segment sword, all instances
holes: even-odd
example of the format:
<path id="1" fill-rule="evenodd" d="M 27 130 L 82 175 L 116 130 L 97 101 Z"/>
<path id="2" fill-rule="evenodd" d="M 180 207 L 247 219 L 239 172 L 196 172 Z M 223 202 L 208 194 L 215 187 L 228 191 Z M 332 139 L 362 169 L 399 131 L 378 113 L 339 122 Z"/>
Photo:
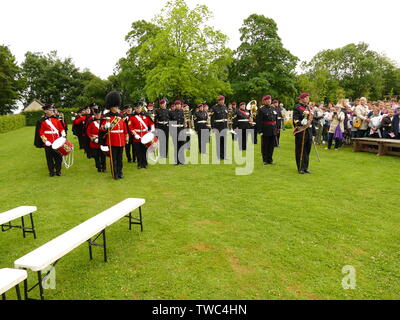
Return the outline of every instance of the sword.
<path id="1" fill-rule="evenodd" d="M 321 162 L 320 160 L 319 153 L 318 153 L 315 141 L 315 137 L 313 135 L 312 140 L 314 147 L 317 157 L 318 161 Z"/>

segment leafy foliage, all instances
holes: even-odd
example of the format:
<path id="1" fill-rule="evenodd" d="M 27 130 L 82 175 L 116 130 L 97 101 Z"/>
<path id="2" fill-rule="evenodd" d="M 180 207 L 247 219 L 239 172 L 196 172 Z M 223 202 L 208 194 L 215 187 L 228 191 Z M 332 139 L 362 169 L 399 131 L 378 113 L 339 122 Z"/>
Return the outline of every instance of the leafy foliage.
<path id="1" fill-rule="evenodd" d="M 0 116 L 0 133 L 3 133 L 18 129 L 24 127 L 25 125 L 26 119 L 25 121 L 25 116 L 21 115 L 2 115 L 4 116 Z"/>

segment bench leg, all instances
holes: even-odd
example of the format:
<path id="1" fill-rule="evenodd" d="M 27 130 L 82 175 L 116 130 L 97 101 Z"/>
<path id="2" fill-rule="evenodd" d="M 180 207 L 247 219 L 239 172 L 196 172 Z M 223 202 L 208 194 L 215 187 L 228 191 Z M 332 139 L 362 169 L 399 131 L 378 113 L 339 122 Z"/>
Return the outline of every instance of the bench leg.
<path id="1" fill-rule="evenodd" d="M 40 299 L 43 300 L 44 300 L 44 296 L 42 282 L 42 278 L 41 271 L 38 271 L 38 280 L 40 295 Z"/>
<path id="2" fill-rule="evenodd" d="M 130 212 L 128 216 L 125 217 L 129 218 L 129 230 L 132 230 L 131 226 L 134 224 L 140 225 L 141 227 L 141 232 L 143 232 L 143 228 L 142 211 L 140 206 L 139 209 L 139 218 L 132 217 L 132 212 Z M 137 221 L 138 222 L 133 222 L 133 221 Z"/>
<path id="3" fill-rule="evenodd" d="M 2 295 L 2 300 L 6 300 L 6 294 L 4 292 Z"/>
<path id="4" fill-rule="evenodd" d="M 34 239 L 36 239 L 36 233 L 34 224 L 33 217 L 32 213 L 30 213 L 31 226 L 32 232 L 34 236 Z"/>
<path id="5" fill-rule="evenodd" d="M 89 252 L 90 260 L 94 259 L 93 258 L 92 253 L 92 246 L 96 246 L 103 247 L 104 261 L 107 262 L 107 252 L 106 241 L 106 237 L 105 228 L 104 230 L 100 232 L 94 240 L 89 239 L 87 242 L 88 242 L 89 246 Z M 100 244 L 95 242 L 101 235 L 103 238 L 103 244 Z"/>
<path id="6" fill-rule="evenodd" d="M 23 237 L 25 238 L 26 237 L 25 234 L 25 227 L 24 218 L 22 215 L 21 219 L 22 221 L 22 225 Z"/>
<path id="7" fill-rule="evenodd" d="M 24 299 L 27 300 L 28 300 L 28 281 L 26 278 L 24 281 Z"/>
<path id="8" fill-rule="evenodd" d="M 21 295 L 19 285 L 18 283 L 15 288 L 16 289 L 17 299 L 20 300 L 21 300 Z"/>

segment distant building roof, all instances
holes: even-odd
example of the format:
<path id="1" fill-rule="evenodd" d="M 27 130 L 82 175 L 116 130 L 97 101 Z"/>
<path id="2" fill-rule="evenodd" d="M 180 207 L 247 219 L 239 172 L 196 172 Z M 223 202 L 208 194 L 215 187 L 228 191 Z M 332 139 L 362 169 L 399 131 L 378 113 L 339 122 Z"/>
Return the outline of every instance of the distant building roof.
<path id="1" fill-rule="evenodd" d="M 42 110 L 42 108 L 44 105 L 42 102 L 36 99 L 34 99 L 28 106 L 23 109 L 23 111 L 33 111 Z"/>

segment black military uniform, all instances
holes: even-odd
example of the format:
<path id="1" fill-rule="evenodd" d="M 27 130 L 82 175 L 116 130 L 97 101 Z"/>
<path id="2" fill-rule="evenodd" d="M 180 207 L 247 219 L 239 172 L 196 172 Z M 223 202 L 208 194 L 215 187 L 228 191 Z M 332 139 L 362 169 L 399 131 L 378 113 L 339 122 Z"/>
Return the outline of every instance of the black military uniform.
<path id="1" fill-rule="evenodd" d="M 302 174 L 307 173 L 311 173 L 308 171 L 309 161 L 309 155 L 311 150 L 312 142 L 312 129 L 313 128 L 309 127 L 304 130 L 303 124 L 302 126 L 301 121 L 309 117 L 303 113 L 307 111 L 311 114 L 311 112 L 308 106 L 304 104 L 299 103 L 294 109 L 293 114 L 293 124 L 295 128 L 295 150 L 296 160 L 298 172 Z"/>
<path id="2" fill-rule="evenodd" d="M 226 154 L 226 145 L 225 143 L 227 139 L 226 133 L 228 128 L 227 123 L 227 117 L 228 113 L 227 108 L 224 104 L 215 104 L 211 109 L 211 122 L 212 128 L 218 130 L 218 136 L 216 141 L 217 145 L 217 156 L 219 160 L 226 160 L 225 152 Z M 220 96 L 218 102 L 224 100 L 224 97 Z"/>
<path id="3" fill-rule="evenodd" d="M 169 124 L 170 132 L 174 146 L 175 154 L 175 165 L 185 165 L 185 150 L 183 147 L 185 143 L 185 140 L 181 141 L 182 137 L 180 137 L 180 133 L 184 130 L 184 114 L 183 110 L 176 109 L 169 112 L 169 117 L 170 121 Z"/>
<path id="4" fill-rule="evenodd" d="M 262 133 L 261 150 L 264 164 L 273 164 L 273 154 L 275 146 L 277 125 L 276 122 L 276 117 L 277 119 L 275 108 L 268 104 L 269 105 L 263 105 L 258 111 L 256 121 L 257 132 Z"/>
<path id="5" fill-rule="evenodd" d="M 136 157 L 135 149 L 133 143 L 133 136 L 130 131 L 129 134 L 129 138 L 128 142 L 125 147 L 125 151 L 128 163 L 136 163 L 137 155 Z M 131 114 L 124 113 L 122 116 L 128 128 L 130 117 L 134 116 L 135 115 Z M 130 109 L 132 107 L 129 105 L 122 107 L 122 110 Z"/>
<path id="6" fill-rule="evenodd" d="M 194 116 L 195 122 L 195 126 L 198 137 L 198 143 L 199 151 L 202 155 L 206 153 L 206 146 L 209 141 L 209 131 L 207 127 L 207 120 L 208 116 L 207 112 L 203 110 L 204 111 L 199 111 L 195 112 Z M 202 137 L 202 131 L 203 133 L 203 140 Z"/>
<path id="7" fill-rule="evenodd" d="M 275 109 L 276 113 L 277 131 L 275 142 L 275 147 L 279 147 L 280 145 L 280 137 L 282 126 L 282 115 L 281 108 L 278 106 L 276 106 Z"/>
<path id="8" fill-rule="evenodd" d="M 159 135 L 158 137 L 160 145 L 160 157 L 163 158 L 167 158 L 168 156 L 169 133 L 169 129 L 168 124 L 170 120 L 169 113 L 170 115 L 170 111 L 166 109 L 160 108 L 159 108 L 155 110 L 155 125 L 156 129 L 161 130 L 164 132 L 165 139 L 161 139 Z"/>
<path id="9" fill-rule="evenodd" d="M 234 128 L 237 128 L 238 134 L 238 139 L 239 149 L 242 150 L 247 150 L 247 140 L 248 136 L 251 132 L 251 129 L 249 121 L 250 121 L 250 112 L 244 109 L 237 109 L 235 114 L 234 123 Z"/>

